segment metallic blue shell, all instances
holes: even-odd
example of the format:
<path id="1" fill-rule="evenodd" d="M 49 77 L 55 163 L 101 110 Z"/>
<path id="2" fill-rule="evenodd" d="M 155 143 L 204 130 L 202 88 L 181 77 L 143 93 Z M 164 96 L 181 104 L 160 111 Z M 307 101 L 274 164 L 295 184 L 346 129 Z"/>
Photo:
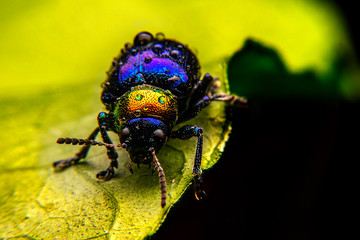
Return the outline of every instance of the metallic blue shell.
<path id="1" fill-rule="evenodd" d="M 162 37 L 155 38 L 149 33 L 144 32 L 137 35 L 134 40 L 133 44 L 126 44 L 119 57 L 115 58 L 108 73 L 108 78 L 103 85 L 102 101 L 109 111 L 114 111 L 116 100 L 122 95 L 133 87 L 138 85 L 145 84 L 151 85 L 162 89 L 171 91 L 178 99 L 178 109 L 180 114 L 186 109 L 196 84 L 199 80 L 200 76 L 200 66 L 196 57 L 189 49 L 178 42 L 174 40 L 165 39 Z"/>
<path id="2" fill-rule="evenodd" d="M 179 92 L 182 86 L 186 86 L 188 79 L 186 72 L 179 64 L 171 59 L 162 57 L 160 56 L 168 56 L 171 54 L 166 50 L 162 55 L 158 56 L 150 49 L 139 53 L 134 56 L 130 56 L 128 59 L 119 70 L 119 76 L 118 74 L 119 84 L 123 85 L 129 82 L 135 82 L 135 84 L 141 84 L 146 83 L 146 79 L 148 79 L 152 76 L 159 78 L 166 78 L 167 88 L 168 89 L 174 92 Z M 134 81 L 130 80 L 134 79 Z"/>

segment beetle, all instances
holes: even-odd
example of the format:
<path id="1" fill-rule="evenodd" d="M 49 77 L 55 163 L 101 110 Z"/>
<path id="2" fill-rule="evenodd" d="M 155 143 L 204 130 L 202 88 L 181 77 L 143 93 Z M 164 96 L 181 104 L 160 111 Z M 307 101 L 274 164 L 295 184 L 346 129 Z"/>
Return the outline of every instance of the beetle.
<path id="1" fill-rule="evenodd" d="M 197 136 L 197 142 L 192 173 L 194 177 L 195 195 L 198 200 L 206 196 L 203 186 L 201 165 L 203 144 L 203 130 L 200 126 L 192 125 L 185 125 L 174 131 L 174 126 L 194 117 L 213 101 L 223 101 L 235 106 L 246 106 L 246 99 L 228 94 L 215 94 L 218 88 L 216 79 L 206 72 L 201 80 L 200 65 L 196 56 L 188 47 L 175 40 L 167 39 L 160 33 L 155 36 L 148 32 L 140 32 L 134 37 L 133 44 L 127 43 L 118 57 L 114 58 L 110 69 L 107 73 L 107 79 L 102 85 L 101 101 L 105 105 L 107 112 L 100 112 L 97 117 L 98 125 L 87 139 L 67 138 L 59 138 L 57 143 L 78 144 L 85 145 L 72 157 L 67 159 L 53 162 L 53 168 L 62 169 L 77 163 L 86 157 L 91 145 L 101 145 L 106 146 L 110 165 L 106 170 L 98 172 L 96 178 L 109 181 L 115 174 L 114 168 L 118 168 L 118 155 L 107 132 L 112 131 L 119 135 L 120 146 L 126 149 L 130 157 L 129 170 L 133 173 L 132 164 L 154 164 L 154 170 L 158 170 L 161 193 L 161 207 L 166 206 L 166 180 L 164 171 L 156 155 L 165 144 L 169 138 L 177 138 L 185 140 Z M 100 131 L 103 143 L 94 140 Z"/>

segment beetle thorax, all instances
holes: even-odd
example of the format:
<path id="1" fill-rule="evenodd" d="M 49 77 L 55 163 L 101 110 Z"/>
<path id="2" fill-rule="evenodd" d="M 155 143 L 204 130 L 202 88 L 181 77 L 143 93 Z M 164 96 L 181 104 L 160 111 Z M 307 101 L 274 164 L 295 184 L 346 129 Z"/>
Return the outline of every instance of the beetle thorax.
<path id="1" fill-rule="evenodd" d="M 119 119 L 120 125 L 125 122 L 131 119 L 136 118 L 141 118 L 152 117 L 161 120 L 165 123 L 172 127 L 176 123 L 178 116 L 176 95 L 175 97 L 170 91 L 159 88 L 149 85 L 144 84 L 132 88 L 118 99 L 118 102 L 114 112 L 115 116 Z"/>

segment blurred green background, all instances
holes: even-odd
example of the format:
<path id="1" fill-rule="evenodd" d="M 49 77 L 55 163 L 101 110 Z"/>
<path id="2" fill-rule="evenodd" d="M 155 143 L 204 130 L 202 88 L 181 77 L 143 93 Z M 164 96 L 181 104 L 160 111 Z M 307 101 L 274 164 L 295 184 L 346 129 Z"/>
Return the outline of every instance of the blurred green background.
<path id="1" fill-rule="evenodd" d="M 162 32 L 168 37 L 184 42 L 197 51 L 200 62 L 205 65 L 210 62 L 218 62 L 229 57 L 242 46 L 245 40 L 250 37 L 276 49 L 291 71 L 299 71 L 309 68 L 316 70 L 319 74 L 325 74 L 330 71 L 334 60 L 339 53 L 351 51 L 351 45 L 341 16 L 332 2 L 312 1 L 257 0 L 253 1 L 184 1 L 178 2 L 150 1 L 102 1 L 17 1 L 1 1 L 0 26 L 1 30 L 0 43 L 0 72 L 2 77 L 0 94 L 4 96 L 22 96 L 66 85 L 83 83 L 87 84 L 91 81 L 101 81 L 112 57 L 116 56 L 125 42 L 132 41 L 133 36 L 139 31 Z"/>

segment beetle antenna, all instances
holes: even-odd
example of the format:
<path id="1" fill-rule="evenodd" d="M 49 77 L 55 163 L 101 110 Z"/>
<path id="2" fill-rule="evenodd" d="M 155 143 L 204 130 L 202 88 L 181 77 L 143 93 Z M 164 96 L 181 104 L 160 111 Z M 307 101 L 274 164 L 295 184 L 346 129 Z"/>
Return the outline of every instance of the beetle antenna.
<path id="1" fill-rule="evenodd" d="M 57 141 L 58 144 L 63 144 L 82 145 L 90 145 L 95 146 L 95 145 L 99 146 L 112 147 L 121 147 L 125 148 L 126 146 L 126 144 L 110 144 L 97 141 L 91 139 L 87 139 L 69 138 L 58 138 Z"/>
<path id="2" fill-rule="evenodd" d="M 159 175 L 159 180 L 161 191 L 161 207 L 164 208 L 166 204 L 167 192 L 166 185 L 166 181 L 165 174 L 162 167 L 161 166 L 158 160 L 158 159 L 155 154 L 155 150 L 153 149 L 152 148 L 152 153 L 155 166 L 157 168 Z"/>

